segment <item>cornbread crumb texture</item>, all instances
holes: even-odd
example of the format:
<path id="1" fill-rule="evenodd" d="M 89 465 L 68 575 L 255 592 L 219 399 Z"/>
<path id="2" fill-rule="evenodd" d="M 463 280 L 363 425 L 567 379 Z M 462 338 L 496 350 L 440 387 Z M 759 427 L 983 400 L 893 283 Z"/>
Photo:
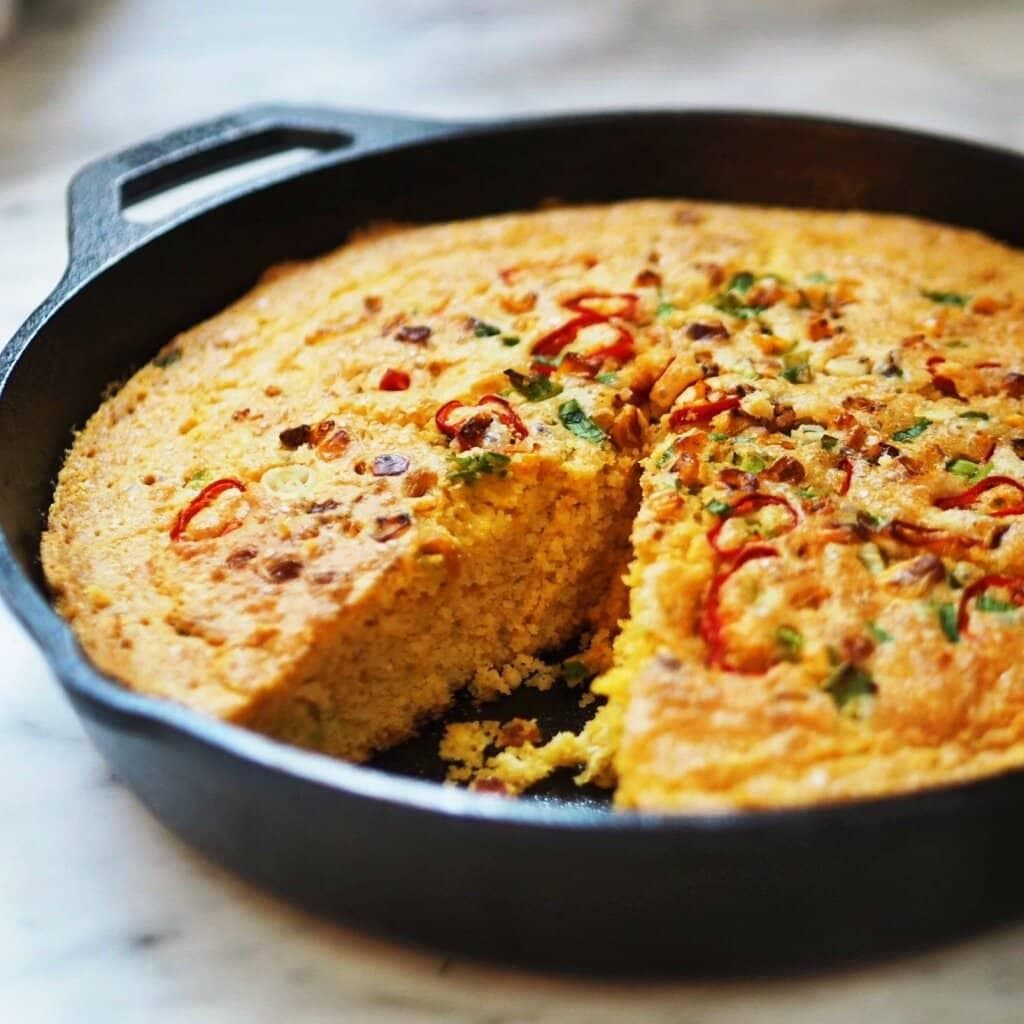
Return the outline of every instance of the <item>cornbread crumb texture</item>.
<path id="1" fill-rule="evenodd" d="M 279 268 L 226 312 L 175 339 L 103 405 L 77 437 L 59 479 L 41 554 L 49 581 L 89 656 L 128 685 L 175 699 L 299 744 L 358 759 L 404 738 L 467 682 L 481 699 L 556 680 L 537 658 L 589 627 L 609 632 L 624 617 L 612 659 L 586 666 L 606 702 L 583 732 L 497 745 L 501 724 L 459 728 L 444 741 L 461 779 L 516 793 L 557 766 L 582 767 L 581 779 L 615 783 L 620 807 L 675 811 L 798 804 L 901 791 L 1002 770 L 1024 763 L 1024 679 L 1014 657 L 1024 596 L 1024 420 L 1023 416 L 1024 264 L 1020 255 L 974 233 L 903 218 L 645 200 L 370 234 L 313 263 Z"/>

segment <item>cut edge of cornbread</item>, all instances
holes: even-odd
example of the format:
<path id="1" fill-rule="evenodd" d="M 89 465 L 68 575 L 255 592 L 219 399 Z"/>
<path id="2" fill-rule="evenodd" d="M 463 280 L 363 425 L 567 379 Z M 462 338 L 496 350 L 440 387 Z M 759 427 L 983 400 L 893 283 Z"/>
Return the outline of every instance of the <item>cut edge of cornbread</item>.
<path id="1" fill-rule="evenodd" d="M 597 618 L 629 557 L 629 525 L 637 499 L 633 468 L 613 462 L 583 477 L 569 467 L 549 464 L 523 485 L 512 517 L 504 500 L 491 504 L 488 483 L 477 484 L 472 492 L 473 514 L 465 517 L 462 503 L 453 503 L 441 524 L 447 538 L 444 552 L 408 556 L 424 564 L 411 571 L 394 571 L 394 584 L 376 587 L 372 607 L 349 607 L 343 622 L 330 623 L 321 643 L 316 640 L 266 701 L 253 704 L 238 722 L 284 741 L 357 761 L 408 738 L 426 720 L 444 711 L 457 691 L 469 686 L 477 700 L 494 699 L 521 684 L 523 676 L 506 669 L 514 663 L 566 645 Z M 359 649 L 359 673 L 352 672 L 351 653 Z"/>

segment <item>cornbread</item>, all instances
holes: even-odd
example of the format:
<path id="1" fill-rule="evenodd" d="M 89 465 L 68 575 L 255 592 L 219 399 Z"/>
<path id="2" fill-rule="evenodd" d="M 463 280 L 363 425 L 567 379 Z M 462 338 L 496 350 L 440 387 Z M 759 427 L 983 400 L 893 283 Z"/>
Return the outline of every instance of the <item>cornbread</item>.
<path id="1" fill-rule="evenodd" d="M 906 791 L 1024 766 L 1024 670 L 1017 658 L 1024 593 L 1024 256 L 974 233 L 906 218 L 659 200 L 504 216 L 426 228 L 377 230 L 310 264 L 278 268 L 229 310 L 173 340 L 99 409 L 75 440 L 59 478 L 41 556 L 58 604 L 96 664 L 127 684 L 310 748 L 357 760 L 405 738 L 469 682 L 482 699 L 518 686 L 544 654 L 619 617 L 624 572 L 629 602 L 618 639 L 582 656 L 604 705 L 579 736 L 542 737 L 532 725 L 489 722 L 448 735 L 447 754 L 479 788 L 519 792 L 558 765 L 584 766 L 581 777 L 615 785 L 620 808 L 681 811 L 797 805 Z"/>
<path id="2" fill-rule="evenodd" d="M 1024 263 L 1020 255 L 970 233 L 894 218 L 763 212 L 735 215 L 731 232 L 747 238 L 742 256 L 728 266 L 718 291 L 676 314 L 697 358 L 714 369 L 677 396 L 645 464 L 643 505 L 634 528 L 631 619 L 619 641 L 618 666 L 596 684 L 622 715 L 616 758 L 620 806 L 667 809 L 780 806 L 905 791 L 1024 764 L 1024 668 L 1019 657 L 1024 579 L 1024 419 L 1021 415 Z"/>
<path id="3" fill-rule="evenodd" d="M 508 662 L 563 644 L 584 628 L 625 566 L 644 424 L 624 398 L 634 367 L 626 367 L 620 384 L 581 377 L 558 382 L 532 370 L 528 340 L 573 318 L 592 318 L 595 346 L 614 344 L 626 330 L 607 326 L 598 298 L 593 312 L 568 314 L 562 303 L 578 300 L 575 275 L 591 258 L 563 256 L 577 218 L 565 213 L 538 222 L 517 218 L 370 236 L 310 265 L 277 268 L 250 294 L 220 315 L 175 339 L 107 401 L 79 434 L 60 477 L 43 544 L 44 566 L 61 608 L 97 665 L 133 687 L 177 700 L 292 742 L 358 760 L 409 735 L 420 719 L 444 709 L 453 691 L 474 676 L 480 693 L 510 687 Z M 624 210 L 609 212 L 589 243 L 609 250 L 630 218 Z M 590 269 L 595 289 L 623 274 L 628 256 Z M 646 335 L 628 343 L 641 366 Z"/>

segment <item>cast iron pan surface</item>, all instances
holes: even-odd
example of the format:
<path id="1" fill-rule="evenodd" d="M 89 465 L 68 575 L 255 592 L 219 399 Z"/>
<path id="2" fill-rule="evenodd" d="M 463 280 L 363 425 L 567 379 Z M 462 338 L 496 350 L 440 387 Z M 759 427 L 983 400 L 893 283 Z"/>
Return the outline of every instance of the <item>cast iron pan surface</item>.
<path id="1" fill-rule="evenodd" d="M 170 135 L 86 167 L 70 186 L 71 263 L 63 280 L 0 356 L 0 590 L 43 650 L 94 741 L 118 775 L 166 825 L 215 861 L 295 901 L 363 928 L 456 954 L 547 969 L 626 974 L 713 974 L 815 967 L 945 941 L 1024 911 L 1024 771 L 917 795 L 806 810 L 675 818 L 610 813 L 601 799 L 558 784 L 532 799 L 510 801 L 437 786 L 429 742 L 382 757 L 377 768 L 358 767 L 294 749 L 117 686 L 92 668 L 45 597 L 36 553 L 54 478 L 73 428 L 94 411 L 103 387 L 143 363 L 169 336 L 220 310 L 276 261 L 318 255 L 372 220 L 438 221 L 533 207 L 551 197 L 570 202 L 661 196 L 904 212 L 980 229 L 1017 246 L 1024 245 L 1024 157 L 982 146 L 885 128 L 795 117 L 713 112 L 623 113 L 468 126 L 314 109 L 254 109 Z M 227 192 L 145 227 L 122 218 L 124 205 L 212 170 L 295 145 L 318 151 L 308 164 Z M 547 717 L 572 714 L 574 695 L 560 707 L 525 696 L 523 710 Z"/>

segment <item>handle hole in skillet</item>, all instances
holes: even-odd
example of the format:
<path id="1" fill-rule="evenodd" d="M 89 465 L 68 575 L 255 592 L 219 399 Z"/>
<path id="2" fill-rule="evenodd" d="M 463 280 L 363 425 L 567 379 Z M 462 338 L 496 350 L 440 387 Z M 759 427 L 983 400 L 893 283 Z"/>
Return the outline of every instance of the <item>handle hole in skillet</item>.
<path id="1" fill-rule="evenodd" d="M 120 192 L 122 215 L 129 221 L 146 224 L 158 221 L 191 204 L 242 184 L 305 162 L 318 155 L 351 146 L 354 140 L 352 136 L 339 132 L 298 129 L 275 128 L 194 153 L 129 179 L 122 184 Z"/>

